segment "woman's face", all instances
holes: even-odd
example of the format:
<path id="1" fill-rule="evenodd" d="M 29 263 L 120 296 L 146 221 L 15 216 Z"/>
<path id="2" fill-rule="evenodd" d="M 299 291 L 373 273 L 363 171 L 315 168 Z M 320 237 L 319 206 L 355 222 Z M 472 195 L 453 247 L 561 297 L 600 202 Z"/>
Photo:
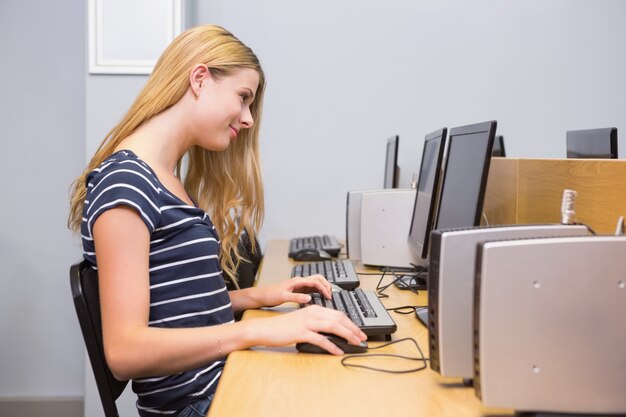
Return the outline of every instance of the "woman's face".
<path id="1" fill-rule="evenodd" d="M 224 151 L 236 138 L 241 129 L 251 128 L 254 123 L 250 110 L 250 106 L 254 99 L 259 83 L 259 76 L 256 70 L 247 68 L 237 70 L 230 75 L 219 78 L 212 77 L 208 71 L 198 85 L 197 94 L 194 110 L 195 121 L 194 128 L 194 144 L 211 151 Z"/>

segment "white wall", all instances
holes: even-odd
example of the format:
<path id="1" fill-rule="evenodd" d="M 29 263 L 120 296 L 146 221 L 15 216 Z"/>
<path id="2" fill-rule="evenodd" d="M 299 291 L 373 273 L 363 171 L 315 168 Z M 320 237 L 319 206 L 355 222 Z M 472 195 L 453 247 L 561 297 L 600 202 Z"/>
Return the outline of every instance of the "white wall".
<path id="1" fill-rule="evenodd" d="M 565 157 L 565 130 L 616 125 L 626 135 L 626 24 L 626 3 L 618 0 L 586 1 L 557 0 L 541 1 L 518 0 L 426 1 L 323 0 L 306 3 L 276 0 L 260 2 L 248 1 L 222 2 L 220 22 L 253 47 L 262 61 L 269 80 L 261 140 L 267 196 L 267 214 L 263 235 L 265 239 L 327 232 L 344 236 L 345 191 L 380 187 L 382 183 L 385 139 L 393 134 L 400 134 L 401 186 L 407 186 L 420 163 L 423 135 L 443 126 L 451 127 L 494 119 L 498 120 L 498 133 L 504 135 L 510 157 Z M 622 138 L 619 146 L 626 152 Z"/>
<path id="2" fill-rule="evenodd" d="M 85 7 L 83 1 L 75 0 L 43 1 L 1 0 L 0 5 L 0 188 L 2 192 L 0 242 L 0 400 L 18 397 L 80 397 L 82 393 L 83 363 L 83 346 L 69 288 L 69 265 L 80 257 L 79 247 L 66 226 L 68 210 L 68 188 L 84 166 L 85 132 Z"/>

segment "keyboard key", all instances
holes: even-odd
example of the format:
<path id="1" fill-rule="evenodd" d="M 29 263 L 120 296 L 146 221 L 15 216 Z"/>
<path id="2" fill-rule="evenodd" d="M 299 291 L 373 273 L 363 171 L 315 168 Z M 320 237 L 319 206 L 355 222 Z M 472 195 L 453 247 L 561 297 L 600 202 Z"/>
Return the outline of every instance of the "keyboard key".
<path id="1" fill-rule="evenodd" d="M 332 292 L 332 297 L 334 309 L 341 311 L 346 314 L 346 311 L 342 301 L 340 297 L 339 292 Z"/>
<path id="2" fill-rule="evenodd" d="M 345 309 L 344 311 L 353 322 L 354 323 L 359 326 L 363 324 L 361 319 L 357 311 L 357 309 L 348 292 L 349 291 L 340 291 L 339 294 L 344 305 Z"/>
<path id="3" fill-rule="evenodd" d="M 377 317 L 377 316 L 368 299 L 362 289 L 357 288 L 353 291 L 359 303 L 361 310 L 366 317 Z"/>

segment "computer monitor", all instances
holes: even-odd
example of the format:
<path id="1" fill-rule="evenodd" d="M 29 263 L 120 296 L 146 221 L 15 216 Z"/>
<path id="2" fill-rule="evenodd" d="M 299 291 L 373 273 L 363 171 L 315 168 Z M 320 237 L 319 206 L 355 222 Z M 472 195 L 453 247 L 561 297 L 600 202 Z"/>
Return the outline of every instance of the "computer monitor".
<path id="1" fill-rule="evenodd" d="M 386 152 L 386 158 L 384 178 L 384 189 L 393 188 L 398 188 L 399 178 L 399 168 L 397 164 L 397 159 L 399 143 L 399 136 L 395 135 L 387 139 Z"/>
<path id="2" fill-rule="evenodd" d="M 567 131 L 566 138 L 567 158 L 597 158 L 618 159 L 617 142 L 617 127 L 581 130 Z"/>
<path id="3" fill-rule="evenodd" d="M 492 151 L 492 156 L 499 157 L 506 157 L 506 153 L 505 149 L 504 140 L 502 135 L 497 135 L 496 137 L 495 135 Z"/>
<path id="4" fill-rule="evenodd" d="M 439 180 L 444 152 L 447 129 L 443 128 L 429 134 L 425 138 L 413 213 L 408 240 L 411 247 L 422 261 L 427 259 L 429 238 L 435 217 L 435 213 L 438 193 Z"/>
<path id="5" fill-rule="evenodd" d="M 442 180 L 435 229 L 445 229 L 454 227 L 477 226 L 480 222 L 494 138 L 497 122 L 491 121 L 482 123 L 454 128 L 449 131 L 448 147 Z"/>

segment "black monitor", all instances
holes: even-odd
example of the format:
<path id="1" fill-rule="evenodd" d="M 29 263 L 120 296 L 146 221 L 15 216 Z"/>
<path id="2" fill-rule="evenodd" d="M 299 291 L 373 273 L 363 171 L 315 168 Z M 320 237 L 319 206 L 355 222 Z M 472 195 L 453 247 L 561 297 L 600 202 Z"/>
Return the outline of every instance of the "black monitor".
<path id="1" fill-rule="evenodd" d="M 566 136 L 567 158 L 597 158 L 618 159 L 617 142 L 617 127 L 581 130 L 567 131 Z"/>
<path id="2" fill-rule="evenodd" d="M 505 149 L 504 140 L 502 135 L 497 135 L 496 137 L 495 135 L 492 151 L 492 156 L 499 157 L 506 157 L 506 153 Z"/>
<path id="3" fill-rule="evenodd" d="M 391 136 L 387 141 L 386 150 L 386 158 L 384 178 L 384 189 L 393 188 L 398 188 L 399 178 L 399 169 L 397 164 L 397 160 L 399 143 L 399 135 Z"/>
<path id="4" fill-rule="evenodd" d="M 494 138 L 497 122 L 490 121 L 482 123 L 454 128 L 450 130 L 449 134 L 447 155 L 441 185 L 439 202 L 435 229 L 444 229 L 456 227 L 467 227 L 479 225 L 481 216 Z"/>
<path id="5" fill-rule="evenodd" d="M 435 213 L 438 193 L 439 180 L 444 152 L 447 129 L 443 128 L 435 132 L 428 134 L 425 138 L 420 168 L 412 219 L 409 234 L 408 241 L 418 258 L 427 259 L 429 238 L 435 217 Z"/>

